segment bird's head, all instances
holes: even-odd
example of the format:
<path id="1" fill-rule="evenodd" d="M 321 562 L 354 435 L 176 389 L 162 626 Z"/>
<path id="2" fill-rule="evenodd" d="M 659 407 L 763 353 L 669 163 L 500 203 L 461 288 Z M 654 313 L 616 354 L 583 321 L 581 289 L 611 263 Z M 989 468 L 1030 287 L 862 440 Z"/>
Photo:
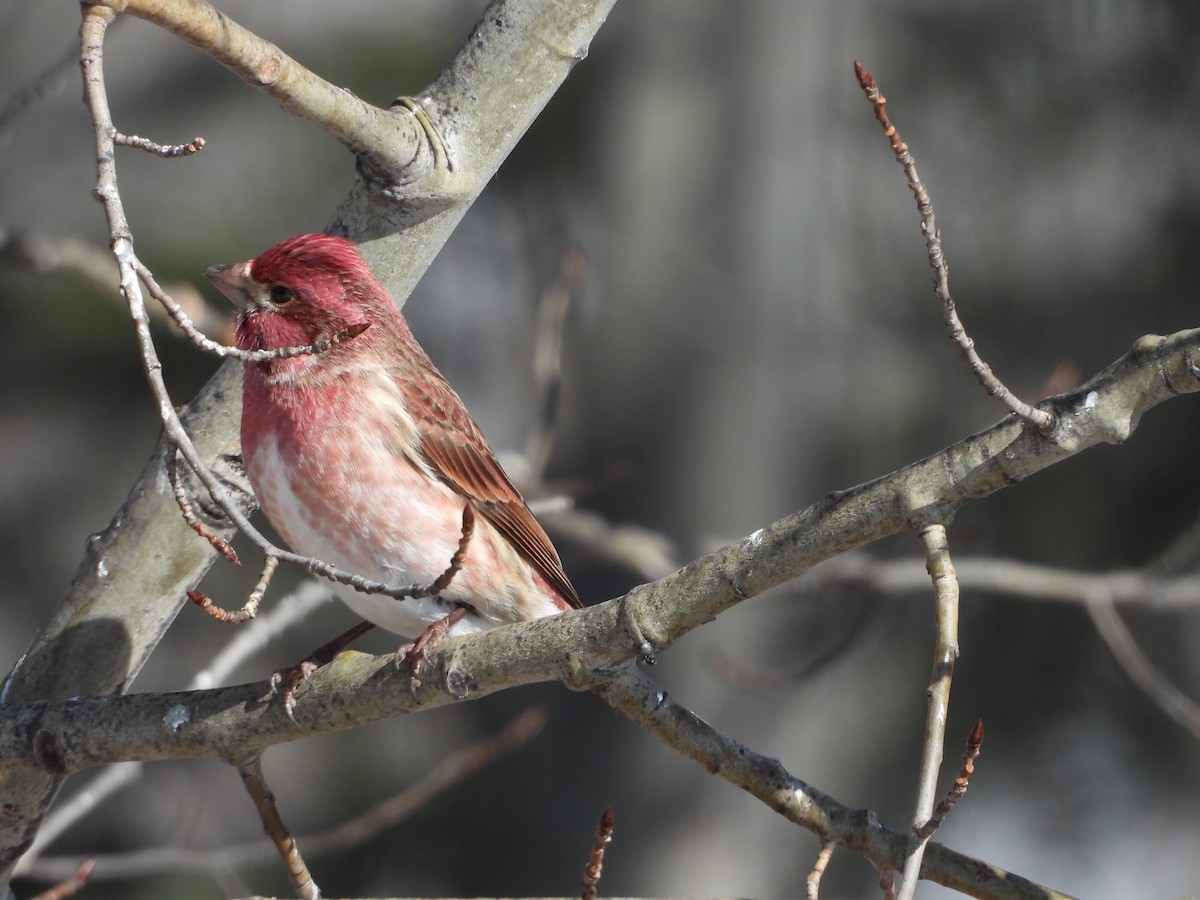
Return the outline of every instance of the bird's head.
<path id="1" fill-rule="evenodd" d="M 254 259 L 243 263 L 212 266 L 205 271 L 206 277 L 239 308 L 236 326 L 237 346 L 243 350 L 277 349 L 334 339 L 397 316 L 395 308 L 385 290 L 373 277 L 353 242 L 323 234 L 302 234 L 277 244 Z M 301 358 L 311 364 L 314 358 Z"/>

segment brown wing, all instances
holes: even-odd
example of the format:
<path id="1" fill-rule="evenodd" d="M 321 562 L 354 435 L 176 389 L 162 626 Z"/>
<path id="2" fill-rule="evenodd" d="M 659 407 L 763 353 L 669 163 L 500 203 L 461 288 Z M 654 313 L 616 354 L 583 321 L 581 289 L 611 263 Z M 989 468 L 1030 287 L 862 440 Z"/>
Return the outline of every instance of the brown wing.
<path id="1" fill-rule="evenodd" d="M 427 461 L 444 482 L 471 503 L 472 508 L 493 524 L 535 567 L 572 607 L 581 606 L 578 595 L 565 573 L 552 543 L 501 466 L 479 429 L 449 385 L 439 375 L 424 386 L 410 387 L 408 410 L 416 425 L 420 438 L 420 449 Z"/>

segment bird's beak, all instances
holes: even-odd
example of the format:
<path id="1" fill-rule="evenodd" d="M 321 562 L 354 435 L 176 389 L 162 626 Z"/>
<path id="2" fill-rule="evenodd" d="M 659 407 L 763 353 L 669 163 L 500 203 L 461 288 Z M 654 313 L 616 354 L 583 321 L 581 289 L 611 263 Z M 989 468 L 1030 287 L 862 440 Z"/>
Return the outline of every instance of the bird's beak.
<path id="1" fill-rule="evenodd" d="M 215 265 L 205 269 L 204 274 L 240 311 L 253 305 L 252 289 L 256 284 L 250 276 L 250 262 Z"/>

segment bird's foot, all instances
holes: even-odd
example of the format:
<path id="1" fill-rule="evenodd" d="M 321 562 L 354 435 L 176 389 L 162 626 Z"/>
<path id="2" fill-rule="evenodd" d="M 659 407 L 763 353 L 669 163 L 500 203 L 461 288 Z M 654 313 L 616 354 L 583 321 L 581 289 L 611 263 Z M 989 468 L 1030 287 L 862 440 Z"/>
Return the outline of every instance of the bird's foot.
<path id="1" fill-rule="evenodd" d="M 307 682 L 311 675 L 319 666 L 309 657 L 292 667 L 278 670 L 272 673 L 270 680 L 272 694 L 279 696 L 281 705 L 286 715 L 293 724 L 297 724 L 294 714 L 296 703 L 296 690 L 302 680 Z"/>
<path id="2" fill-rule="evenodd" d="M 408 684 L 410 696 L 417 701 L 417 691 L 422 683 L 418 675 L 419 665 L 426 653 L 449 634 L 452 627 L 464 618 L 470 610 L 469 606 L 461 605 L 442 618 L 432 622 L 416 640 L 402 644 L 396 650 L 395 663 L 398 670 L 406 661 L 408 666 Z"/>
<path id="3" fill-rule="evenodd" d="M 282 669 L 273 673 L 270 679 L 272 694 L 280 696 L 281 705 L 288 718 L 296 725 L 294 710 L 297 702 L 295 692 L 301 681 L 309 681 L 311 674 L 321 667 L 327 664 L 343 649 L 375 626 L 370 621 L 363 621 L 317 649 L 309 656 L 293 667 Z"/>

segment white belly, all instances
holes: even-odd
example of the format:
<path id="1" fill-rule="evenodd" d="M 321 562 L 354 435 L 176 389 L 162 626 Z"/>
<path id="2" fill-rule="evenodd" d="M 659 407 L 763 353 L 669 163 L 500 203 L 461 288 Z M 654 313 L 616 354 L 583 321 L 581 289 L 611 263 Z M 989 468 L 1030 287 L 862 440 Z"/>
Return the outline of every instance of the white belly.
<path id="1" fill-rule="evenodd" d="M 370 595 L 339 585 L 336 589 L 338 595 L 347 606 L 358 615 L 393 633 L 412 639 L 417 637 L 431 624 L 443 618 L 456 608 L 456 604 L 431 597 L 416 599 L 407 597 L 398 599 L 381 595 Z M 472 611 L 452 627 L 451 634 L 458 635 L 484 631 L 498 623 L 487 621 L 476 612 Z"/>
<path id="2" fill-rule="evenodd" d="M 435 483 L 405 463 L 396 467 L 396 479 L 388 485 L 370 490 L 348 477 L 344 482 L 353 485 L 344 509 L 314 509 L 310 491 L 295 491 L 291 477 L 306 478 L 306 473 L 290 473 L 274 440 L 269 438 L 246 454 L 246 471 L 269 519 L 295 553 L 319 559 L 345 571 L 394 588 L 432 584 L 447 568 L 461 537 L 462 500 L 445 486 Z M 464 563 L 441 598 L 399 598 L 361 593 L 345 585 L 334 585 L 339 597 L 358 615 L 393 633 L 413 639 L 457 607 L 457 600 L 471 605 L 471 611 L 450 630 L 455 635 L 479 632 L 503 623 L 558 612 L 550 601 L 541 596 L 527 576 L 513 583 L 495 584 L 488 574 L 495 566 L 487 565 L 497 552 L 515 553 L 480 516 Z M 433 491 L 433 502 L 422 504 L 401 523 L 393 516 L 379 516 L 378 510 L 412 509 L 412 483 L 404 479 L 416 479 L 422 490 Z M 392 551 L 384 557 L 377 547 L 382 540 Z M 533 601 L 533 614 L 517 612 Z M 365 508 L 375 512 L 374 516 L 363 515 Z"/>

